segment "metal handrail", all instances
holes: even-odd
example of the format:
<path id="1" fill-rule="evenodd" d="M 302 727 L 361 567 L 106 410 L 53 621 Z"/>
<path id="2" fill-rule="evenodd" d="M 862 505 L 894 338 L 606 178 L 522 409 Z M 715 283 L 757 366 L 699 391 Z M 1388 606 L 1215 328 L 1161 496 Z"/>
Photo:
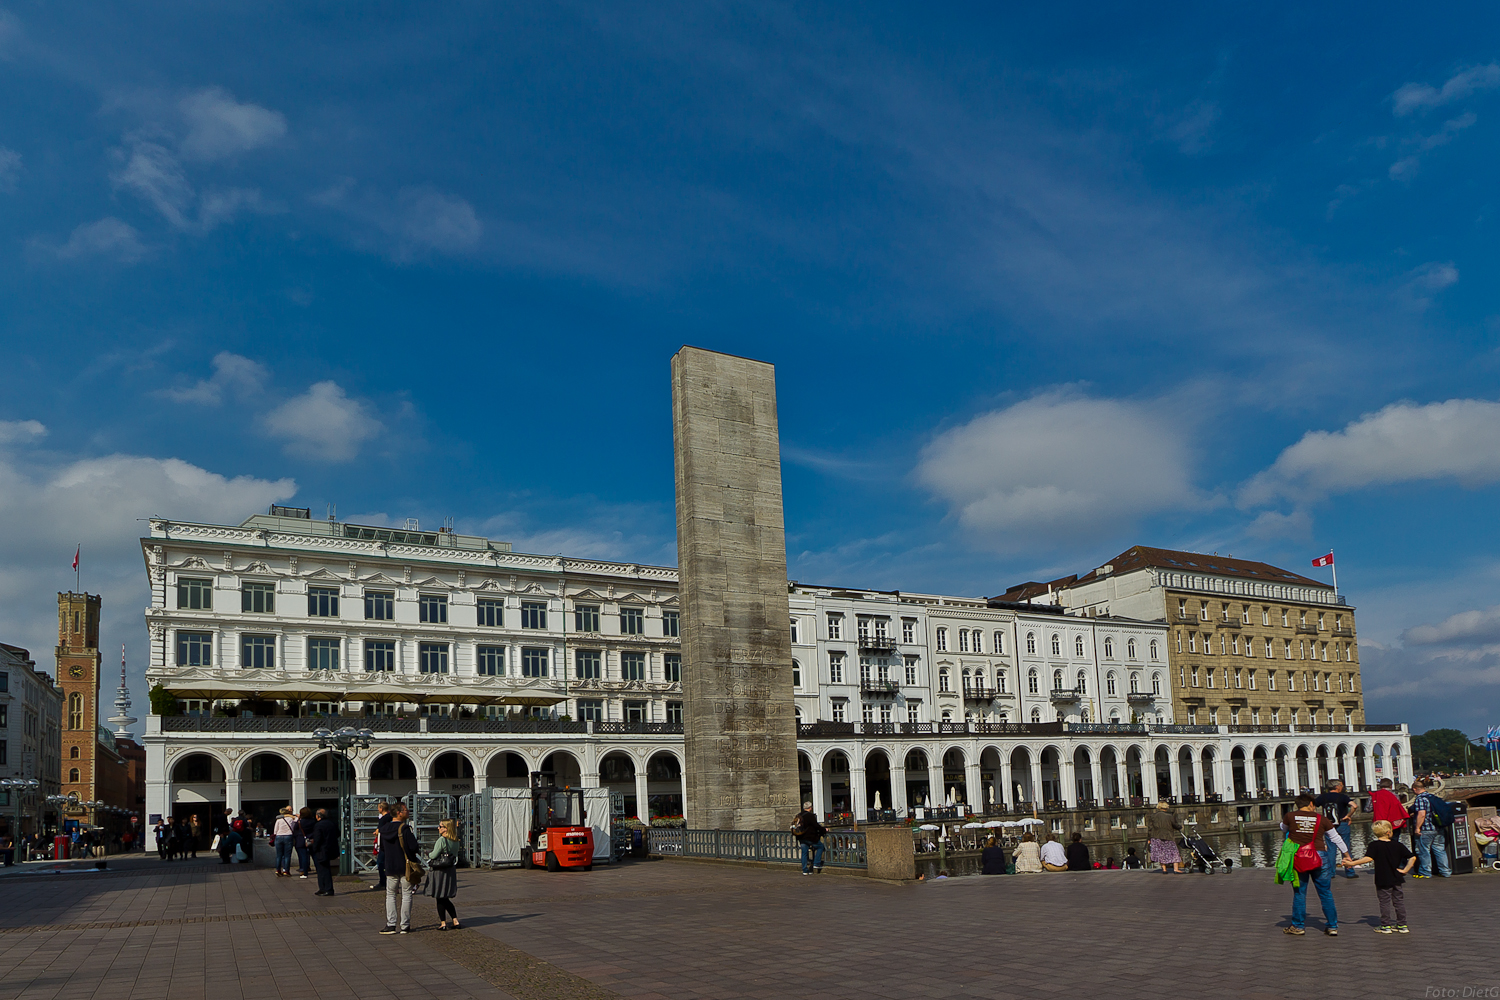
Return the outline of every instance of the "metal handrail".
<path id="1" fill-rule="evenodd" d="M 768 863 L 797 864 L 801 859 L 801 843 L 788 831 L 759 831 L 699 830 L 651 827 L 644 831 L 648 852 L 653 855 Z M 829 831 L 823 839 L 825 850 L 824 865 L 837 868 L 866 868 L 867 864 L 865 834 L 860 832 Z"/>

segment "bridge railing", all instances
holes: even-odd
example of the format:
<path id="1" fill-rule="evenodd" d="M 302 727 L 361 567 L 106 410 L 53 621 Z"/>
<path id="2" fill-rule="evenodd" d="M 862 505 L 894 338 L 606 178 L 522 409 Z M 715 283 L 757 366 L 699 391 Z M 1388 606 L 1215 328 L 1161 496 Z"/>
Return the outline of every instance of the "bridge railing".
<path id="1" fill-rule="evenodd" d="M 693 830 L 677 828 L 651 828 L 645 831 L 648 853 L 659 856 L 714 859 L 736 861 L 790 864 L 800 864 L 801 844 L 789 831 L 743 831 Z M 829 832 L 823 839 L 825 849 L 824 864 L 830 867 L 860 869 L 867 867 L 866 838 L 864 832 Z"/>

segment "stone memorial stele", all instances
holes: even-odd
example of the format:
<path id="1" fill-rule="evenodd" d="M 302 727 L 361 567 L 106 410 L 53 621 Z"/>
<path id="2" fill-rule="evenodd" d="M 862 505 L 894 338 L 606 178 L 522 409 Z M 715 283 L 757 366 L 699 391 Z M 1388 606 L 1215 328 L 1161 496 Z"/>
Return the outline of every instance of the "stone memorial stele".
<path id="1" fill-rule="evenodd" d="M 770 364 L 685 346 L 671 359 L 678 552 L 682 633 L 687 823 L 694 829 L 785 830 L 799 806 L 788 592 L 774 369 Z"/>

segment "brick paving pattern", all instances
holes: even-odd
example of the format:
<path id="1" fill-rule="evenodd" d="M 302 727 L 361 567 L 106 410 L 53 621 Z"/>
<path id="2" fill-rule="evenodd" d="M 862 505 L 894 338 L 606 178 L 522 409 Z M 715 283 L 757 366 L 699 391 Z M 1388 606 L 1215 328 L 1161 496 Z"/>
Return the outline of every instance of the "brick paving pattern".
<path id="1" fill-rule="evenodd" d="M 384 897 L 343 879 L 334 898 L 313 897 L 314 881 L 276 879 L 270 870 L 150 860 L 112 861 L 109 874 L 0 877 L 0 1000 L 96 997 L 215 998 L 516 998 L 520 1000 L 606 1000 L 610 997 L 730 998 L 812 996 L 819 998 L 1035 997 L 1077 992 L 1099 997 L 1418 998 L 1438 989 L 1500 987 L 1492 918 L 1500 876 L 1483 874 L 1407 883 L 1410 936 L 1372 934 L 1378 909 L 1371 877 L 1336 884 L 1342 936 L 1325 938 L 1316 899 L 1312 899 L 1306 938 L 1283 936 L 1292 894 L 1261 868 L 1217 876 L 1095 873 L 957 879 L 895 886 L 854 877 L 664 861 L 596 868 L 593 873 L 461 872 L 457 903 L 466 930 L 437 934 L 431 900 L 418 898 L 412 935 L 380 937 Z"/>

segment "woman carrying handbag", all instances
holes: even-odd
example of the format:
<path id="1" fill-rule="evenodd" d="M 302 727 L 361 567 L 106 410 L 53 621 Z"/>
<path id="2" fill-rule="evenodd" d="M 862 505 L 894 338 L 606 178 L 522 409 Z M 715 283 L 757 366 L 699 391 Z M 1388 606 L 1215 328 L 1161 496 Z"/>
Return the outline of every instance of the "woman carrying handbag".
<path id="1" fill-rule="evenodd" d="M 440 835 L 429 856 L 428 863 L 429 872 L 424 893 L 436 899 L 437 913 L 440 919 L 439 929 L 446 931 L 448 927 L 448 916 L 452 917 L 452 926 L 456 929 L 461 926 L 451 900 L 457 889 L 456 871 L 460 853 L 460 845 L 457 839 L 456 820 L 442 820 L 439 825 Z"/>

